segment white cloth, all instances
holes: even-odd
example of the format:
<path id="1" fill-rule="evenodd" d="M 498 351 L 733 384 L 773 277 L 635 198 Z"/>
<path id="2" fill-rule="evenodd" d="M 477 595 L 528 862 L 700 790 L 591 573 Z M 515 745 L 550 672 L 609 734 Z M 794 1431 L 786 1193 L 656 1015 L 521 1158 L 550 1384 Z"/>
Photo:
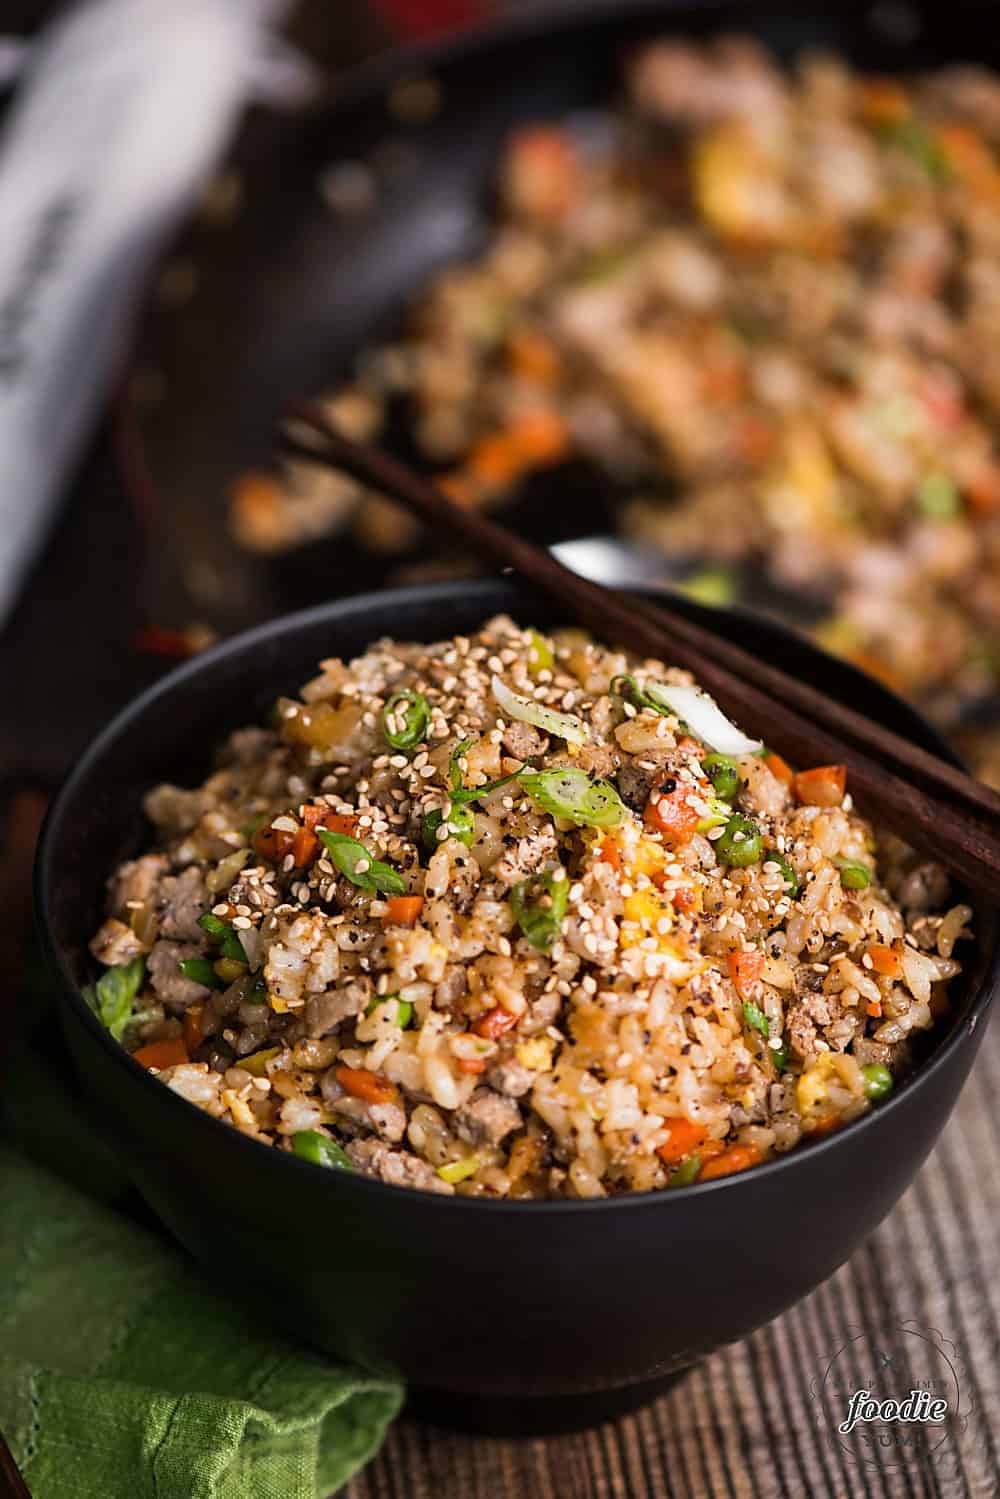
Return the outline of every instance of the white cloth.
<path id="1" fill-rule="evenodd" d="M 31 46 L 0 45 L 0 58 L 10 72 L 20 63 L 20 84 L 0 134 L 0 625 L 45 534 L 69 467 L 78 456 L 117 368 L 135 306 L 157 252 L 176 228 L 227 141 L 248 93 L 261 89 L 292 101 L 310 75 L 267 30 L 286 9 L 286 0 L 86 0 L 55 21 Z"/>

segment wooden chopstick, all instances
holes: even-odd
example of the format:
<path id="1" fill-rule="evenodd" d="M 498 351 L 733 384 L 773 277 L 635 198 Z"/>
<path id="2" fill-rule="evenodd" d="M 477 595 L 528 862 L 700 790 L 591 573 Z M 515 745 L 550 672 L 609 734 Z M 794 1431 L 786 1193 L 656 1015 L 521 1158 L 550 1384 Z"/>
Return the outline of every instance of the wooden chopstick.
<path id="1" fill-rule="evenodd" d="M 300 402 L 291 408 L 282 444 L 287 453 L 339 469 L 404 506 L 438 531 L 458 537 L 491 561 L 513 569 L 565 605 L 569 613 L 600 635 L 637 653 L 665 659 L 690 671 L 733 717 L 801 764 L 842 763 L 848 767 L 851 793 L 882 822 L 916 846 L 926 849 L 968 884 L 995 896 L 1000 894 L 1000 794 L 807 683 L 746 652 L 734 642 L 671 611 L 669 595 L 656 604 L 592 582 L 569 570 L 548 553 L 478 512 L 457 505 L 436 486 L 384 452 L 342 436 L 315 405 Z"/>

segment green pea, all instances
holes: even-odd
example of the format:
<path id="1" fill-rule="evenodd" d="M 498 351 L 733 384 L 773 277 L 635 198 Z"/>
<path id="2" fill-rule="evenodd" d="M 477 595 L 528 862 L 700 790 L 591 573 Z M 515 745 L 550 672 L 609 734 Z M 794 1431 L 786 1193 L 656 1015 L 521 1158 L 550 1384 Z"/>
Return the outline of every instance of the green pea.
<path id="1" fill-rule="evenodd" d="M 935 471 L 926 475 L 919 484 L 916 497 L 917 504 L 922 513 L 931 518 L 938 519 L 951 519 L 961 511 L 961 501 L 959 492 L 953 480 L 946 473 Z"/>
<path id="2" fill-rule="evenodd" d="M 739 789 L 740 782 L 738 768 L 735 760 L 731 756 L 714 753 L 707 756 L 702 763 L 717 796 L 726 801 L 731 801 Z"/>
<path id="3" fill-rule="evenodd" d="M 861 1069 L 864 1080 L 864 1090 L 868 1099 L 873 1102 L 877 1101 L 885 1097 L 893 1090 L 894 1082 L 892 1074 L 883 1064 L 867 1064 Z"/>
<path id="4" fill-rule="evenodd" d="M 781 855 L 770 850 L 766 855 L 765 862 L 775 864 L 782 876 L 784 887 L 783 893 L 787 894 L 794 898 L 799 893 L 799 884 L 797 876 L 789 862 Z"/>
<path id="5" fill-rule="evenodd" d="M 683 1160 L 670 1174 L 666 1186 L 670 1188 L 681 1187 L 694 1183 L 701 1169 L 702 1162 L 699 1154 L 694 1153 Z"/>
<path id="6" fill-rule="evenodd" d="M 474 812 L 467 806 L 453 806 L 447 820 L 448 835 L 469 846 L 474 841 L 475 833 Z M 433 853 L 441 841 L 437 835 L 444 821 L 442 811 L 436 810 L 429 813 L 424 819 L 422 827 L 422 838 L 423 844 L 428 853 Z"/>
<path id="7" fill-rule="evenodd" d="M 298 1131 L 292 1138 L 293 1152 L 301 1158 L 323 1167 L 354 1171 L 354 1166 L 345 1152 L 337 1142 L 316 1130 Z"/>
<path id="8" fill-rule="evenodd" d="M 762 844 L 760 830 L 753 820 L 741 814 L 735 814 L 727 823 L 721 836 L 715 843 L 716 856 L 721 864 L 744 869 L 759 862 L 762 854 Z"/>
<path id="9" fill-rule="evenodd" d="M 870 886 L 872 877 L 870 869 L 863 864 L 847 860 L 838 861 L 841 883 L 845 889 L 854 890 L 861 890 Z"/>

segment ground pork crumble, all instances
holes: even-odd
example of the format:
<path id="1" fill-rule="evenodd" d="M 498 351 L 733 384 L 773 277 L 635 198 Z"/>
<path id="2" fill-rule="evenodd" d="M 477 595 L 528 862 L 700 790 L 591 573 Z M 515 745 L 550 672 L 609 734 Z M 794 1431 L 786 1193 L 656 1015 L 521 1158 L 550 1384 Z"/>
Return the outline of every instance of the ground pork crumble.
<path id="1" fill-rule="evenodd" d="M 634 661 L 572 629 L 544 635 L 498 616 L 476 633 L 429 646 L 381 640 L 355 661 L 326 660 L 298 698 L 280 698 L 269 729 L 243 728 L 230 737 L 215 772 L 199 788 L 155 787 L 145 801 L 154 832 L 151 851 L 122 865 L 109 880 L 108 916 L 90 945 L 105 970 L 86 996 L 115 1037 L 173 1091 L 255 1139 L 322 1164 L 440 1193 L 513 1198 L 585 1197 L 681 1186 L 742 1170 L 851 1120 L 879 1101 L 912 1062 L 913 1037 L 942 1016 L 971 909 L 950 902 L 947 876 L 893 838 L 878 836 L 853 806 L 841 766 L 792 769 L 765 746 L 722 755 L 661 698 L 692 678 L 657 661 Z"/>

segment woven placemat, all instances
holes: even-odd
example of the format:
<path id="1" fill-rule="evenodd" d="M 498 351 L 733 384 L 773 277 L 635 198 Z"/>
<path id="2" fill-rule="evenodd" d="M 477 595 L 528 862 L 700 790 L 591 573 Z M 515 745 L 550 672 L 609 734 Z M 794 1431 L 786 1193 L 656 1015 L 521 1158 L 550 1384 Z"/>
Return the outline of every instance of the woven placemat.
<path id="1" fill-rule="evenodd" d="M 994 1022 L 984 1040 L 979 1059 L 943 1138 L 896 1209 L 845 1267 L 796 1308 L 741 1343 L 714 1355 L 656 1403 L 636 1415 L 576 1436 L 507 1443 L 452 1434 L 401 1421 L 377 1458 L 346 1490 L 349 1499 L 638 1499 L 963 1499 L 995 1499 L 1000 1490 L 1000 1029 Z M 850 1390 L 870 1384 L 880 1398 L 905 1398 L 912 1382 L 949 1401 L 949 1414 L 938 1428 L 890 1421 L 837 1432 Z"/>

